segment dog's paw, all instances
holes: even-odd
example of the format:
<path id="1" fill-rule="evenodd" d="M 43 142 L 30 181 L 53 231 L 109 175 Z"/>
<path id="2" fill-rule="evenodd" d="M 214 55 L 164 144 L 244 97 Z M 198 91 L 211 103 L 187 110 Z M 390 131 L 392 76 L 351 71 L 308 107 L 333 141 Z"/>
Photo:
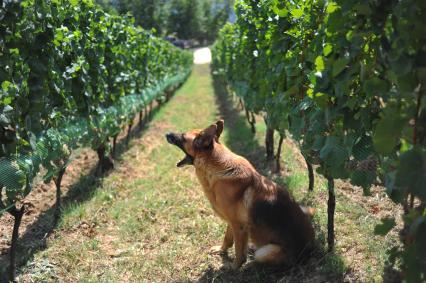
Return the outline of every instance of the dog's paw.
<path id="1" fill-rule="evenodd" d="M 232 262 L 229 266 L 230 269 L 234 271 L 235 271 L 239 270 L 242 265 L 242 263 L 234 261 L 235 262 Z"/>
<path id="2" fill-rule="evenodd" d="M 257 249 L 256 245 L 252 243 L 250 243 L 248 244 L 247 253 L 250 255 L 254 255 L 254 254 Z"/>
<path id="3" fill-rule="evenodd" d="M 219 246 L 214 246 L 210 248 L 209 253 L 212 254 L 222 254 L 226 252 L 227 251 L 223 249 L 222 246 L 218 245 Z"/>

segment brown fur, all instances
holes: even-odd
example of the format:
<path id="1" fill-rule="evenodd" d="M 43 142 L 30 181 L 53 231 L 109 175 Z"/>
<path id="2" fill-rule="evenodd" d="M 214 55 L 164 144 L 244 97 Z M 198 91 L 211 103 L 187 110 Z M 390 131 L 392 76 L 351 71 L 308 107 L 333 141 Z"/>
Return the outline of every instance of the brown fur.
<path id="1" fill-rule="evenodd" d="M 223 128 L 222 119 L 204 130 L 193 130 L 183 134 L 167 134 L 169 142 L 178 146 L 187 154 L 184 164 L 193 164 L 198 178 L 208 199 L 217 215 L 228 224 L 221 250 L 225 251 L 235 244 L 235 253 L 236 257 L 233 263 L 233 268 L 238 268 L 246 261 L 247 253 L 247 247 L 249 240 L 259 249 L 255 256 L 255 260 L 272 264 L 295 263 L 308 253 L 306 253 L 314 239 L 314 231 L 309 219 L 285 188 L 269 180 L 258 173 L 248 160 L 234 153 L 220 143 L 219 138 Z"/>

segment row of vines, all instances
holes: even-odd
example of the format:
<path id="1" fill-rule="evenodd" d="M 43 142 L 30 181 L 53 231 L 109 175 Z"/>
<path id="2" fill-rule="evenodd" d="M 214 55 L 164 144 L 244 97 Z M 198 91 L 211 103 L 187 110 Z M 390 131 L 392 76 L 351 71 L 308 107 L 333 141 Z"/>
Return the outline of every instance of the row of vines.
<path id="1" fill-rule="evenodd" d="M 6 212 L 11 213 L 15 220 L 10 258 L 11 262 L 9 269 L 10 279 L 14 278 L 16 244 L 19 226 L 25 208 L 21 203 L 31 190 L 36 176 L 43 171 L 43 180 L 47 182 L 53 179 L 57 188 L 57 212 L 60 207 L 60 183 L 74 149 L 84 146 L 90 147 L 97 151 L 99 157 L 98 172 L 102 173 L 113 166 L 113 154 L 117 137 L 124 125 L 130 130 L 135 116 L 139 114 L 141 120 L 152 107 L 153 101 L 163 102 L 171 92 L 184 81 L 189 74 L 192 63 L 192 55 L 171 45 L 139 27 L 134 27 L 133 18 L 109 15 L 103 11 L 90 0 L 73 1 L 51 0 L 28 0 L 24 1 L 0 1 L 0 215 Z"/>
<path id="2" fill-rule="evenodd" d="M 354 185 L 362 187 L 366 195 L 373 184 L 383 185 L 393 201 L 402 205 L 404 226 L 401 236 L 402 246 L 390 249 L 390 260 L 401 266 L 403 275 L 408 282 L 422 282 L 426 280 L 426 32 L 426 2 L 417 0 L 369 0 L 365 1 L 343 0 L 328 1 L 324 0 L 285 1 L 273 0 L 238 0 L 235 6 L 238 18 L 237 23 L 226 25 L 221 31 L 218 39 L 213 48 L 213 73 L 227 83 L 235 94 L 241 98 L 250 118 L 250 112 L 264 113 L 268 130 L 266 139 L 268 155 L 273 157 L 273 131 L 278 131 L 282 137 L 288 132 L 297 141 L 310 169 L 310 187 L 313 188 L 312 164 L 328 181 L 328 246 L 331 251 L 334 245 L 334 216 L 335 202 L 334 179 L 347 179 Z M 388 218 L 375 228 L 376 233 L 384 235 L 395 225 L 395 219 Z"/>

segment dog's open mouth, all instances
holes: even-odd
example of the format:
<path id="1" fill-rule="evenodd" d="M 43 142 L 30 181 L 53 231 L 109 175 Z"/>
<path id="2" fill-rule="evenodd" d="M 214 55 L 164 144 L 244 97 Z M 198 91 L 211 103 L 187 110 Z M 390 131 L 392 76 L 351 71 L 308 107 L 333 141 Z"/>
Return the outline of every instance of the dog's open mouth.
<path id="1" fill-rule="evenodd" d="M 182 167 L 186 165 L 193 165 L 193 157 L 188 154 L 185 150 L 183 145 L 184 141 L 183 135 L 176 134 L 172 133 L 169 133 L 165 135 L 168 142 L 169 143 L 178 147 L 185 153 L 185 157 L 175 165 L 178 167 Z"/>
<path id="2" fill-rule="evenodd" d="M 175 165 L 178 167 L 182 167 L 186 165 L 193 165 L 193 159 L 190 155 L 186 154 L 186 156 L 180 161 Z"/>

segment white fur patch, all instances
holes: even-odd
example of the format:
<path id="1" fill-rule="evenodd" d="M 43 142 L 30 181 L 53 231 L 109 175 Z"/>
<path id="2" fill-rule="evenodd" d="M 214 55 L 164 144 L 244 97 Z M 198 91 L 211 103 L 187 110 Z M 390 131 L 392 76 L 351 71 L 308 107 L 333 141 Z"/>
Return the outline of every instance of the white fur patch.
<path id="1" fill-rule="evenodd" d="M 262 247 L 255 251 L 255 255 L 254 256 L 256 261 L 261 262 L 269 262 L 273 261 L 281 254 L 282 250 L 280 246 L 278 245 L 273 244 L 269 244 Z"/>

